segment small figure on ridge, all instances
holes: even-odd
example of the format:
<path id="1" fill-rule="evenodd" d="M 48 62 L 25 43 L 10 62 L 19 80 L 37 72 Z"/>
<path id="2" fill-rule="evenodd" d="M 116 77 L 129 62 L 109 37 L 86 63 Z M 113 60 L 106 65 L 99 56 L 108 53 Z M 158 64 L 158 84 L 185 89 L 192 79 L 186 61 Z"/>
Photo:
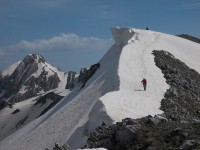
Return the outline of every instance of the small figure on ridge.
<path id="1" fill-rule="evenodd" d="M 144 77 L 143 80 L 141 81 L 142 85 L 143 83 L 144 91 L 146 91 L 147 81 Z"/>

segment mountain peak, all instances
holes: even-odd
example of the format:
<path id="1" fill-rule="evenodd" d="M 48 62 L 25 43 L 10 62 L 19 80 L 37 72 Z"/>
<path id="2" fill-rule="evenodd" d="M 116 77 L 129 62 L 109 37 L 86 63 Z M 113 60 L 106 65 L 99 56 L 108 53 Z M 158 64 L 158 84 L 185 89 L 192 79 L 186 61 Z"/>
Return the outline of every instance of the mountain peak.
<path id="1" fill-rule="evenodd" d="M 65 76 L 64 72 L 59 71 L 57 68 L 52 66 L 45 61 L 44 57 L 38 54 L 28 54 L 23 60 L 19 62 L 14 64 L 3 72 L 2 74 L 2 78 L 0 78 L 1 86 L 0 84 L 0 89 L 5 89 L 6 93 L 4 97 L 7 98 L 10 96 L 12 97 L 12 101 L 13 103 L 25 100 L 27 99 L 38 95 L 38 93 L 45 92 L 49 91 L 49 90 L 58 88 L 58 86 L 61 90 L 65 88 L 65 85 L 67 76 Z M 61 80 L 64 80 L 63 83 L 59 84 Z"/>
<path id="2" fill-rule="evenodd" d="M 40 62 L 45 63 L 46 62 L 43 56 L 42 56 L 38 54 L 30 54 L 26 56 L 23 60 L 24 63 L 30 63 L 34 61 L 38 63 L 42 63 Z"/>

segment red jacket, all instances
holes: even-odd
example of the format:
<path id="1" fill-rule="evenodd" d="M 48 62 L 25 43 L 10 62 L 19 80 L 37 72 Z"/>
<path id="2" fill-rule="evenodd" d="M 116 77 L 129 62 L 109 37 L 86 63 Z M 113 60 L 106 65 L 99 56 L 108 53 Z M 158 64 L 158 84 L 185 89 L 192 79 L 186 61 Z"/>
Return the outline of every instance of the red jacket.
<path id="1" fill-rule="evenodd" d="M 145 79 L 144 78 L 141 82 L 144 84 L 142 85 L 146 85 L 147 84 L 147 80 Z"/>

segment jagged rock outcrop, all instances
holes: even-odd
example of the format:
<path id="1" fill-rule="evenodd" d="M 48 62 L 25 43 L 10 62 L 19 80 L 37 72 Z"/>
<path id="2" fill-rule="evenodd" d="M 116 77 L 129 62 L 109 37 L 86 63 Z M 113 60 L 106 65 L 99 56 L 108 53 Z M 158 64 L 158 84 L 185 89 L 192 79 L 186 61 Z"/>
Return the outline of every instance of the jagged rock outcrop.
<path id="1" fill-rule="evenodd" d="M 74 83 L 76 72 L 69 71 L 68 74 L 66 87 L 64 88 L 69 89 L 73 89 L 74 85 Z"/>
<path id="2" fill-rule="evenodd" d="M 100 63 L 96 63 L 98 64 L 91 65 L 89 69 L 88 70 L 85 68 L 83 68 L 81 69 L 78 81 L 79 82 L 83 83 L 82 84 L 81 88 L 83 88 L 88 80 L 89 80 L 96 71 L 100 66 Z"/>
<path id="3" fill-rule="evenodd" d="M 130 143 L 134 144 L 131 142 L 138 139 L 138 134 L 140 127 L 140 126 L 137 121 L 130 118 L 125 118 L 127 119 L 123 119 L 122 122 L 118 122 L 117 124 L 111 126 L 107 126 L 104 124 L 101 126 L 93 130 L 94 131 L 90 133 L 90 137 L 88 139 L 87 144 L 82 148 L 94 148 L 103 147 L 109 149 L 119 149 L 126 148 L 130 147 Z"/>
<path id="4" fill-rule="evenodd" d="M 78 82 L 80 82 L 84 83 L 87 79 L 87 71 L 89 71 L 85 68 L 81 68 L 78 80 Z"/>
<path id="5" fill-rule="evenodd" d="M 168 120 L 162 116 L 163 115 L 157 115 L 153 117 L 149 116 L 139 119 L 132 119 L 128 118 L 124 119 L 120 122 L 116 123 L 115 125 L 109 126 L 104 125 L 97 128 L 91 133 L 86 145 L 81 148 L 97 148 L 101 147 L 106 148 L 110 150 L 145 150 L 168 149 L 182 149 L 187 150 L 196 149 L 200 149 L 200 124 L 194 124 L 175 122 Z"/>
<path id="6" fill-rule="evenodd" d="M 0 81 L 0 89 L 4 90 L 4 94 L 0 97 L 2 99 L 8 99 L 9 97 L 9 102 L 13 103 L 25 100 L 26 99 L 36 96 L 41 91 L 45 92 L 58 87 L 60 80 L 57 73 L 50 68 L 48 68 L 47 64 L 44 58 L 41 56 L 37 54 L 33 54 L 26 56 L 21 62 L 15 69 L 11 75 L 1 76 Z"/>

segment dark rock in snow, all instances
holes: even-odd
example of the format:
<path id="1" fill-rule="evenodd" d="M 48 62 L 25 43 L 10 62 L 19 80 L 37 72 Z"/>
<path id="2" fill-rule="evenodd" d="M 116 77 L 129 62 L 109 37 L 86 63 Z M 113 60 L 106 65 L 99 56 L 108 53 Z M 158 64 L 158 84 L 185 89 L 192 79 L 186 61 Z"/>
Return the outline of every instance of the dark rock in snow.
<path id="1" fill-rule="evenodd" d="M 14 114 L 15 114 L 21 111 L 20 109 L 16 109 L 16 110 L 11 113 Z"/>
<path id="2" fill-rule="evenodd" d="M 53 150 L 70 150 L 70 147 L 67 145 L 66 144 L 62 146 L 59 145 L 59 143 L 55 143 L 55 147 L 54 145 Z"/>
<path id="3" fill-rule="evenodd" d="M 26 120 L 27 120 L 29 116 L 27 115 L 26 114 L 25 118 L 24 118 L 17 123 L 15 127 L 18 128 L 22 125 L 23 125 Z"/>
<path id="4" fill-rule="evenodd" d="M 76 72 L 74 72 L 70 71 L 69 73 L 68 71 L 67 84 L 65 88 L 68 89 L 73 89 L 74 85 L 74 81 Z"/>
<path id="5" fill-rule="evenodd" d="M 58 95 L 53 92 L 50 92 L 48 93 L 43 96 L 42 96 L 36 100 L 36 103 L 32 106 L 40 105 L 40 106 L 44 105 L 47 101 L 49 99 L 51 99 L 53 101 L 58 101 L 64 97 L 59 95 Z"/>
<path id="6" fill-rule="evenodd" d="M 81 88 L 83 88 L 88 80 L 89 80 L 100 66 L 100 63 L 96 63 L 98 64 L 91 65 L 89 69 L 88 70 L 85 68 L 83 68 L 81 69 L 79 77 L 78 82 L 81 82 L 83 84 Z"/>
<path id="7" fill-rule="evenodd" d="M 40 107 L 46 103 L 48 101 L 52 101 L 40 114 L 38 117 L 42 116 L 44 114 L 59 102 L 63 97 L 63 96 L 58 95 L 53 92 L 49 92 L 51 93 L 48 93 L 45 95 L 39 98 L 34 105 L 34 106 L 39 105 L 40 105 Z"/>
<path id="8" fill-rule="evenodd" d="M 84 83 L 87 79 L 86 80 L 87 76 L 87 69 L 85 68 L 81 68 L 78 80 L 78 82 Z"/>

